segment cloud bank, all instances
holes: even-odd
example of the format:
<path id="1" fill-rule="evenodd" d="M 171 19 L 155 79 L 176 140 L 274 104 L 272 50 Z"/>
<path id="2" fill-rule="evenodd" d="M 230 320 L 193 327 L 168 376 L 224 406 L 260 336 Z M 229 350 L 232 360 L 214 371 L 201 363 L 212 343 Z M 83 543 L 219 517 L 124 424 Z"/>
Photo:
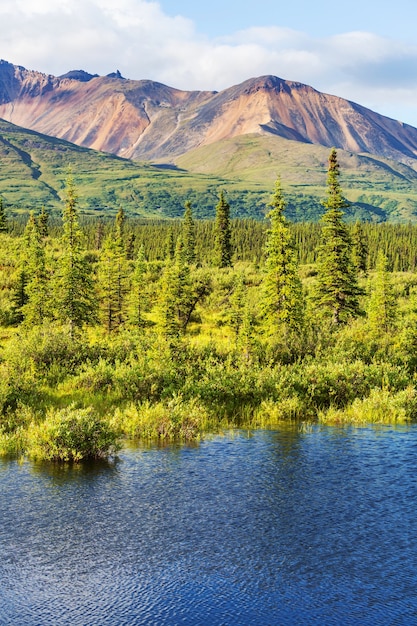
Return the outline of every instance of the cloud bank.
<path id="1" fill-rule="evenodd" d="M 181 89 L 219 90 L 255 76 L 273 74 L 287 79 L 306 83 L 320 90 L 347 98 L 377 111 L 417 126 L 417 47 L 365 32 L 342 33 L 326 38 L 314 38 L 304 33 L 276 26 L 251 28 L 220 38 L 209 38 L 198 33 L 193 22 L 186 18 L 167 16 L 158 3 L 142 0 L 2 0 L 0 7 L 0 22 L 8 27 L 3 29 L 0 44 L 0 57 L 10 62 L 47 73 L 59 75 L 73 69 L 83 69 L 92 73 L 106 74 L 119 69 L 124 76 L 133 79 L 153 79 Z"/>

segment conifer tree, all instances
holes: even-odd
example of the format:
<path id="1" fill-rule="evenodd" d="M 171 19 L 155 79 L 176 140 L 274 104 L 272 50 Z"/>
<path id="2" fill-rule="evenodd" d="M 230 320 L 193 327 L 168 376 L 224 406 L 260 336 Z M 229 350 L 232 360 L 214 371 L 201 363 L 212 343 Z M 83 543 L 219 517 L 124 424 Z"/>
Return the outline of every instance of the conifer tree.
<path id="1" fill-rule="evenodd" d="M 134 260 L 134 256 L 135 246 L 136 237 L 135 233 L 131 232 L 130 232 L 127 239 L 126 246 L 126 258 L 129 260 Z"/>
<path id="2" fill-rule="evenodd" d="M 85 257 L 82 242 L 82 234 L 79 226 L 78 211 L 78 199 L 73 179 L 70 174 L 66 181 L 65 203 L 63 213 L 63 235 L 62 239 L 63 253 L 59 263 L 56 288 L 57 311 L 58 319 L 69 324 L 72 337 L 76 328 L 80 328 L 84 323 L 95 322 L 97 305 L 91 268 Z"/>
<path id="3" fill-rule="evenodd" d="M 143 316 L 144 311 L 146 308 L 146 287 L 145 278 L 147 269 L 143 244 L 139 249 L 136 260 L 134 271 L 132 277 L 132 287 L 130 295 L 130 319 L 133 325 L 139 327 L 143 327 L 145 322 Z"/>
<path id="4" fill-rule="evenodd" d="M 48 229 L 49 215 L 45 208 L 45 206 L 42 206 L 42 208 L 41 212 L 38 217 L 39 232 L 44 239 L 48 236 Z"/>
<path id="5" fill-rule="evenodd" d="M 28 243 L 26 250 L 26 267 L 24 275 L 26 284 L 23 292 L 21 296 L 21 301 L 25 303 L 21 307 L 21 314 L 26 325 L 41 325 L 50 312 L 50 301 L 48 285 L 48 277 L 46 267 L 46 259 L 44 242 L 39 225 L 35 219 L 33 213 L 31 213 L 26 230 L 26 235 Z"/>
<path id="6" fill-rule="evenodd" d="M 5 210 L 4 205 L 3 199 L 0 195 L 0 232 L 7 232 L 8 230 L 7 219 Z"/>
<path id="7" fill-rule="evenodd" d="M 232 267 L 232 252 L 231 235 L 230 212 L 230 207 L 225 198 L 225 193 L 221 191 L 218 203 L 216 207 L 215 228 L 215 263 L 220 268 Z"/>
<path id="8" fill-rule="evenodd" d="M 357 221 L 353 227 L 352 236 L 352 259 L 357 271 L 366 274 L 367 269 L 367 265 L 368 247 L 367 242 L 361 222 Z"/>
<path id="9" fill-rule="evenodd" d="M 391 278 L 391 274 L 388 270 L 388 259 L 381 249 L 378 255 L 375 280 L 371 288 L 371 295 L 369 305 L 368 314 L 369 324 L 372 331 L 377 334 L 383 332 L 387 333 L 394 328 L 397 315 L 397 300 L 394 291 Z"/>
<path id="10" fill-rule="evenodd" d="M 124 235 L 126 218 L 125 213 L 122 207 L 120 207 L 116 215 L 115 222 L 115 238 L 119 245 L 124 249 Z"/>
<path id="11" fill-rule="evenodd" d="M 100 302 L 100 312 L 102 322 L 107 332 L 111 332 L 117 328 L 120 324 L 119 295 L 119 276 L 117 260 L 119 253 L 115 238 L 110 234 L 104 241 L 101 252 L 98 270 L 98 278 Z"/>
<path id="12" fill-rule="evenodd" d="M 335 148 L 330 151 L 327 181 L 327 199 L 323 204 L 327 209 L 322 218 L 321 244 L 319 248 L 317 266 L 318 270 L 317 283 L 314 298 L 317 308 L 331 317 L 333 323 L 337 325 L 345 322 L 350 318 L 360 315 L 359 296 L 363 293 L 358 285 L 356 271 L 352 261 L 352 244 L 346 224 L 341 220 L 344 214 L 343 209 L 349 206 L 343 196 L 339 181 L 340 171 Z"/>
<path id="13" fill-rule="evenodd" d="M 175 242 L 173 230 L 172 228 L 169 228 L 165 244 L 164 257 L 165 260 L 173 260 L 175 255 Z"/>
<path id="14" fill-rule="evenodd" d="M 105 231 L 103 222 L 100 220 L 97 225 L 95 236 L 95 241 L 94 245 L 96 250 L 100 250 L 105 236 Z"/>
<path id="15" fill-rule="evenodd" d="M 125 301 L 128 290 L 127 275 L 127 262 L 124 241 L 125 215 L 122 207 L 120 208 L 116 216 L 115 225 L 115 236 L 114 234 L 115 243 L 114 249 L 115 255 L 114 260 L 115 268 L 114 266 L 116 282 L 115 285 L 117 320 L 117 327 L 121 326 L 124 321 L 125 315 Z"/>
<path id="16" fill-rule="evenodd" d="M 17 277 L 14 283 L 11 296 L 12 308 L 12 319 L 14 324 L 19 324 L 24 320 L 23 307 L 28 302 L 28 297 L 26 289 L 28 280 L 27 271 L 24 266 L 19 268 L 17 275 Z"/>
<path id="17" fill-rule="evenodd" d="M 235 277 L 233 292 L 230 299 L 230 324 L 234 332 L 236 338 L 238 337 L 242 327 L 246 304 L 246 297 L 244 281 L 242 272 Z"/>
<path id="18" fill-rule="evenodd" d="M 268 233 L 265 251 L 266 255 L 265 268 L 265 277 L 263 283 L 263 316 L 272 323 L 275 331 L 299 331 L 303 323 L 303 303 L 302 286 L 298 271 L 297 254 L 293 238 L 284 215 L 286 205 L 282 192 L 280 180 L 276 180 L 275 192 L 269 205 L 271 209 L 267 216 L 270 220 L 270 229 Z"/>
<path id="19" fill-rule="evenodd" d="M 113 233 L 108 236 L 104 242 L 99 264 L 99 285 L 101 300 L 100 305 L 103 323 L 108 332 L 110 332 L 120 327 L 125 320 L 126 298 L 128 291 L 128 276 L 127 263 L 124 244 L 124 216 L 123 209 L 120 209 L 116 217 Z"/>
<path id="20" fill-rule="evenodd" d="M 182 237 L 178 237 L 174 260 L 172 262 L 168 261 L 162 278 L 159 307 L 160 315 L 160 327 L 163 335 L 168 338 L 173 339 L 178 338 L 185 330 L 190 317 L 190 308 L 192 293 L 190 279 L 190 268 L 186 262 L 183 242 Z"/>
<path id="21" fill-rule="evenodd" d="M 195 224 L 193 219 L 191 202 L 186 200 L 185 206 L 185 210 L 183 220 L 182 231 L 182 235 L 184 247 L 185 258 L 187 263 L 191 265 L 195 263 L 196 257 L 196 245 Z"/>

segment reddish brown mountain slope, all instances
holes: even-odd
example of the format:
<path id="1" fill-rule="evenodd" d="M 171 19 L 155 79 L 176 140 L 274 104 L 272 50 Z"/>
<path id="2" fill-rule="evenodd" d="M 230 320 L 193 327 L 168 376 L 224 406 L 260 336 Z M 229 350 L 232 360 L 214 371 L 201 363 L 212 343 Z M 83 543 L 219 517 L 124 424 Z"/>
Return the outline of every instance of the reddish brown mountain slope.
<path id="1" fill-rule="evenodd" d="M 143 160 L 172 161 L 194 148 L 247 133 L 272 134 L 298 141 L 336 147 L 356 153 L 366 152 L 413 164 L 417 156 L 417 129 L 380 115 L 347 100 L 319 92 L 308 86 L 271 76 L 255 78 L 217 93 L 211 92 L 182 91 L 148 80 L 136 81 L 123 79 L 118 73 L 105 77 L 93 76 L 81 71 L 75 71 L 61 77 L 49 76 L 0 61 L 0 117 L 15 124 L 88 147 L 114 153 L 121 156 Z"/>

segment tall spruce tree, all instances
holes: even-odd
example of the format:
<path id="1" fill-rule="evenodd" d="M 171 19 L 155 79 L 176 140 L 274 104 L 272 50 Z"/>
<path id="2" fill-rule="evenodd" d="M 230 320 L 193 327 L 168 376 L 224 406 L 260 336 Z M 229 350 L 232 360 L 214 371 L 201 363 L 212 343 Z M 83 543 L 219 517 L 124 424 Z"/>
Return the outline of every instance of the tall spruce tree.
<path id="1" fill-rule="evenodd" d="M 231 235 L 230 212 L 230 207 L 225 198 L 225 193 L 221 191 L 218 203 L 216 207 L 215 228 L 215 263 L 220 268 L 232 267 L 232 252 Z"/>
<path id="2" fill-rule="evenodd" d="M 191 202 L 186 200 L 185 206 L 185 210 L 183 218 L 182 231 L 182 235 L 184 247 L 184 252 L 187 263 L 191 265 L 195 263 L 196 257 L 196 245 L 195 224 L 193 219 Z"/>
<path id="3" fill-rule="evenodd" d="M 63 253 L 58 268 L 56 290 L 57 314 L 61 321 L 69 324 L 71 337 L 73 336 L 76 328 L 82 327 L 84 323 L 90 323 L 96 320 L 97 303 L 92 274 L 92 269 L 85 256 L 83 248 L 81 230 L 79 226 L 78 207 L 78 199 L 73 179 L 70 174 L 66 180 L 65 201 L 63 212 L 63 232 L 62 241 Z"/>
<path id="4" fill-rule="evenodd" d="M 302 286 L 298 271 L 297 255 L 294 240 L 284 215 L 286 204 L 282 192 L 280 180 L 276 180 L 275 192 L 269 205 L 271 209 L 267 216 L 270 220 L 270 227 L 265 248 L 266 257 L 265 264 L 265 277 L 263 281 L 263 315 L 272 325 L 274 331 L 299 331 L 303 324 L 303 301 Z"/>
<path id="5" fill-rule="evenodd" d="M 333 148 L 330 153 L 327 181 L 327 199 L 323 204 L 327 209 L 322 218 L 321 243 L 319 247 L 317 265 L 318 270 L 317 281 L 314 297 L 317 308 L 322 312 L 330 316 L 335 326 L 344 323 L 350 318 L 358 316 L 360 312 L 359 297 L 363 292 L 358 285 L 356 270 L 352 260 L 352 244 L 348 229 L 342 219 L 344 214 L 343 209 L 349 206 L 343 196 L 339 181 L 340 171 L 336 150 Z"/>

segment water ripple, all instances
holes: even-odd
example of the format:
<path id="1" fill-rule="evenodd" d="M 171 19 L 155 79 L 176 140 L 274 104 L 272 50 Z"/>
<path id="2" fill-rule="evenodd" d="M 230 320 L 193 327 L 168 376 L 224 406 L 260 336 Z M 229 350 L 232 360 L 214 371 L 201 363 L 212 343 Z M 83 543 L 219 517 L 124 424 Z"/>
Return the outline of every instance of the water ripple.
<path id="1" fill-rule="evenodd" d="M 297 429 L 218 437 L 194 447 L 143 448 L 124 450 L 118 464 L 71 468 L 11 463 L 0 463 L 0 625 L 27 626 L 61 625 L 65 626 L 167 624 L 201 625 L 334 624 L 417 624 L 417 530 L 416 499 L 417 428 L 351 429 L 317 428 L 302 434 Z"/>

